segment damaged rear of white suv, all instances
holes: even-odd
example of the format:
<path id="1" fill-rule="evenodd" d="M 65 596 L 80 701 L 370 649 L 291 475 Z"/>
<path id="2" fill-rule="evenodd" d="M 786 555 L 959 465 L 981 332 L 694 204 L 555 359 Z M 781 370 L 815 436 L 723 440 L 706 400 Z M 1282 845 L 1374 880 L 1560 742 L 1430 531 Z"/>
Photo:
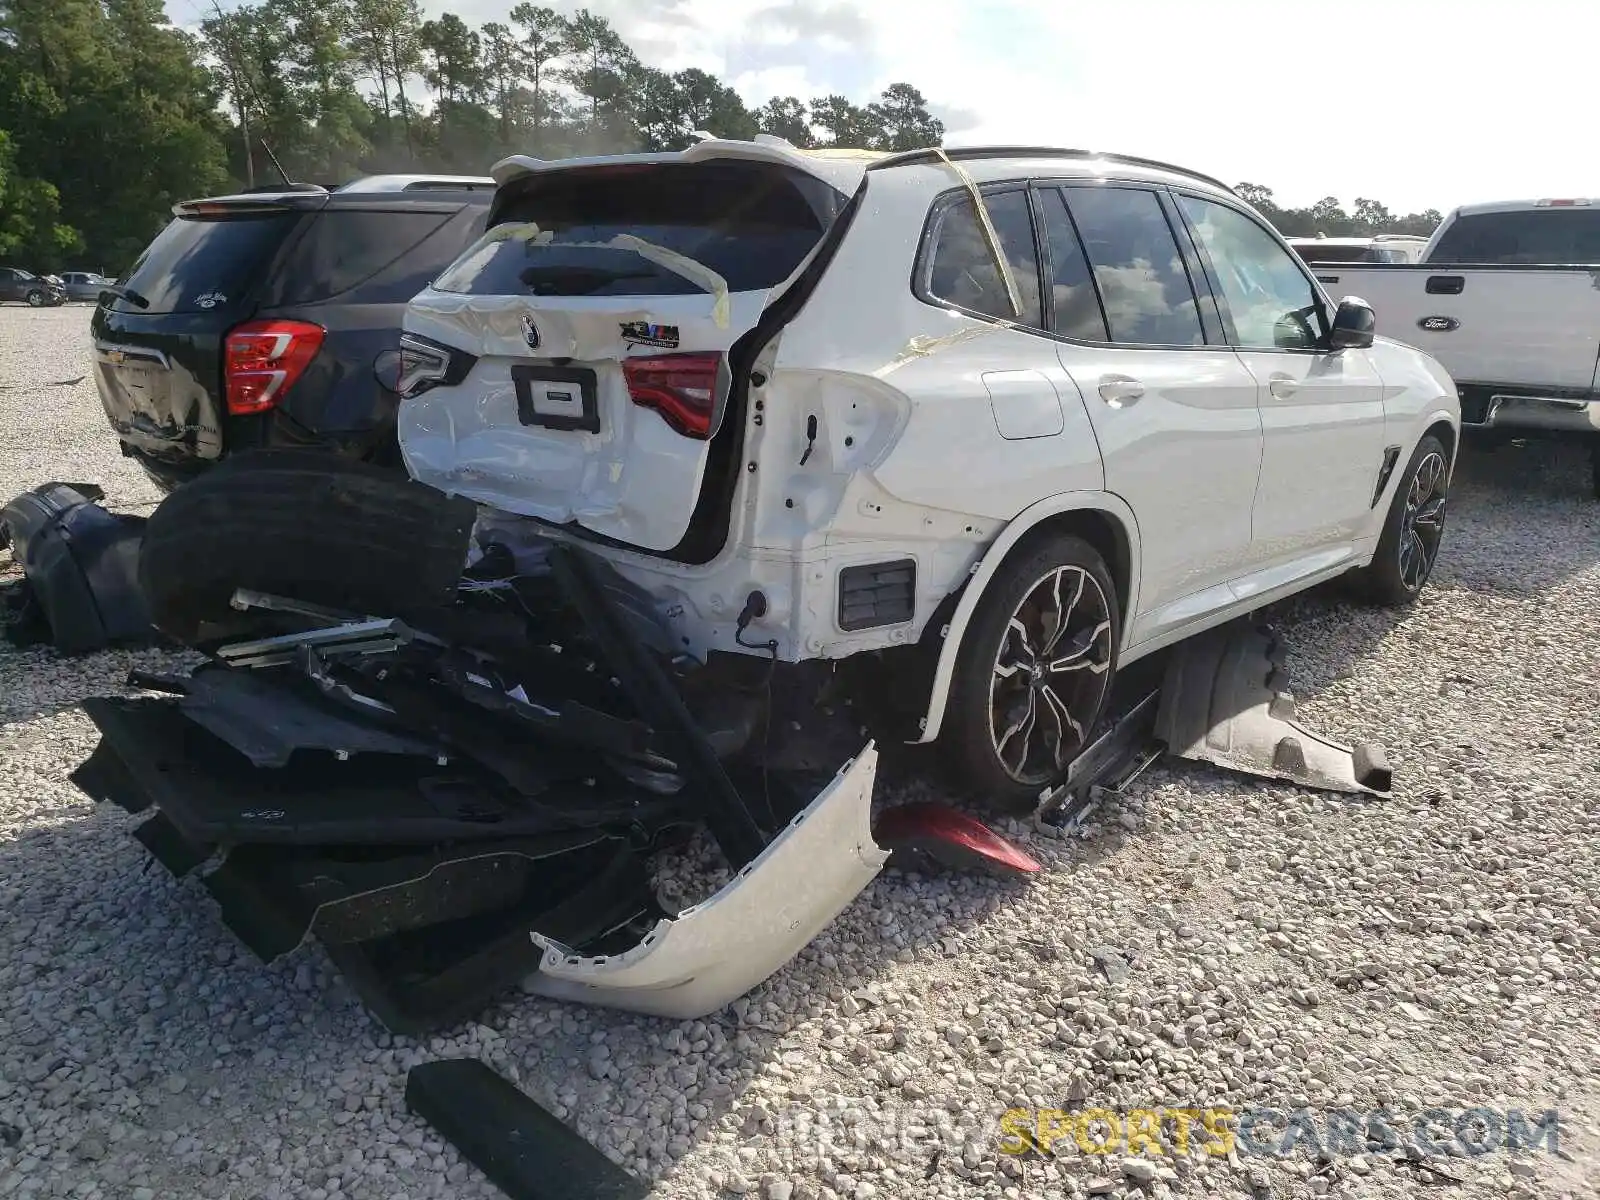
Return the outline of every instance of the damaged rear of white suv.
<path id="1" fill-rule="evenodd" d="M 866 887 L 887 858 L 870 822 L 878 741 L 939 742 L 968 788 L 1002 809 L 1031 809 L 1105 725 L 1113 680 L 1127 663 L 1306 587 L 1351 572 L 1377 601 L 1406 604 L 1425 586 L 1439 548 L 1460 417 L 1453 385 L 1427 355 L 1372 337 L 1372 312 L 1357 299 L 1332 304 L 1280 238 L 1220 183 L 1161 163 L 1059 150 L 808 151 L 766 138 L 703 142 L 681 153 L 501 163 L 485 235 L 409 305 L 399 359 L 399 439 L 412 483 L 281 455 L 244 458 L 165 501 L 146 531 L 140 574 L 157 624 L 212 659 L 186 680 L 144 681 L 176 697 L 90 701 L 104 742 L 75 778 L 89 794 L 147 813 L 138 836 L 174 873 L 200 872 L 234 930 L 266 959 L 315 934 L 392 1028 L 418 1028 L 459 1014 L 516 978 L 536 992 L 680 1017 L 708 1013 L 772 974 Z M 663 906 L 650 872 L 694 828 L 709 832 L 732 872 L 701 904 Z"/>
<path id="2" fill-rule="evenodd" d="M 705 141 L 680 154 L 572 162 L 502 161 L 487 234 L 408 307 L 400 443 L 412 477 L 485 506 L 478 536 L 517 553 L 555 539 L 579 542 L 649 594 L 687 654 L 769 657 L 778 663 L 837 662 L 893 675 L 906 737 L 948 743 L 969 784 L 1002 803 L 1025 805 L 1063 771 L 1099 718 L 1116 665 L 1344 572 L 1357 570 L 1376 599 L 1403 604 L 1421 591 L 1438 549 L 1460 414 L 1448 376 L 1424 353 L 1373 338 L 1371 312 L 1358 299 L 1332 305 L 1284 242 L 1222 184 L 1161 163 L 1056 150 L 934 150 L 895 155 L 810 152 L 767 137 L 753 143 Z"/>

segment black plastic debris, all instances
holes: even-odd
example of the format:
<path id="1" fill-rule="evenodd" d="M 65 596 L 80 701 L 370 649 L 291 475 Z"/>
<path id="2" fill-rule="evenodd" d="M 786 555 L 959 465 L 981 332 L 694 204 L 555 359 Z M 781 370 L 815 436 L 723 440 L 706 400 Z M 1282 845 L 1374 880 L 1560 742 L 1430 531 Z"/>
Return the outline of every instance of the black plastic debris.
<path id="1" fill-rule="evenodd" d="M 512 1200 L 642 1200 L 650 1189 L 577 1133 L 481 1061 L 469 1058 L 422 1063 L 408 1072 L 406 1098 L 409 1109 L 434 1128 Z"/>
<path id="2" fill-rule="evenodd" d="M 5 633 L 15 645 L 48 644 L 67 654 L 87 653 L 115 645 L 148 644 L 155 636 L 137 578 L 138 554 L 145 518 L 111 513 L 98 504 L 104 493 L 92 484 L 47 483 L 18 496 L 0 509 L 0 545 L 9 545 L 15 563 L 23 569 L 23 580 L 6 587 L 5 602 L 12 614 Z"/>

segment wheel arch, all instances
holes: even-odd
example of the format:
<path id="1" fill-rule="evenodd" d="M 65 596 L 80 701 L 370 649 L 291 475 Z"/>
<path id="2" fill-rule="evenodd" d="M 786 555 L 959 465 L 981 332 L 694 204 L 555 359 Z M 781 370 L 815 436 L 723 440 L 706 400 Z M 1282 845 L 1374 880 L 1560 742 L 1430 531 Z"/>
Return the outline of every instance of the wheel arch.
<path id="1" fill-rule="evenodd" d="M 1434 411 L 1424 417 L 1422 430 L 1417 439 L 1418 444 L 1425 437 L 1431 435 L 1439 437 L 1446 450 L 1450 467 L 1450 474 L 1449 478 L 1453 478 L 1453 471 L 1457 460 L 1460 435 L 1457 420 L 1447 413 Z"/>
<path id="2" fill-rule="evenodd" d="M 1116 601 L 1123 616 L 1124 637 L 1139 594 L 1140 545 L 1137 524 L 1131 509 L 1119 498 L 1107 493 L 1068 493 L 1036 502 L 1012 519 L 979 559 L 957 593 L 955 607 L 944 628 L 917 743 L 933 742 L 940 733 L 961 644 L 980 600 L 1005 563 L 1026 552 L 1038 537 L 1065 532 L 1083 538 L 1105 559 L 1117 591 Z"/>

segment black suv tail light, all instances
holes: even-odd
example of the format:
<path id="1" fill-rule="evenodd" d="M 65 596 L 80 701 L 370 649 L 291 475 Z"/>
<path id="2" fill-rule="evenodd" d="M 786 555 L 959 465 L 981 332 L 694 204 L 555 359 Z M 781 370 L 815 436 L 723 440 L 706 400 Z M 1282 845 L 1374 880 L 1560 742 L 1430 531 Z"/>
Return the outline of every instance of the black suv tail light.
<path id="1" fill-rule="evenodd" d="M 321 326 L 306 322 L 286 320 L 264 320 L 244 323 L 231 330 L 225 339 L 224 360 L 225 392 L 228 412 L 233 415 L 250 415 L 271 409 L 301 375 L 320 350 L 325 334 Z"/>

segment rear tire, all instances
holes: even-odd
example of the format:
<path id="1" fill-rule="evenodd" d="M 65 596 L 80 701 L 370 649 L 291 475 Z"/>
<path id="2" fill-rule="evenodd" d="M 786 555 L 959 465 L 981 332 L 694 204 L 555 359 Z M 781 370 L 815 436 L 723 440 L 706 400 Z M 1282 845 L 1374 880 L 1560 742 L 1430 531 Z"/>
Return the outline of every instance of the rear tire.
<path id="1" fill-rule="evenodd" d="M 368 465 L 313 451 L 259 451 L 234 457 L 170 494 L 151 515 L 141 546 L 139 579 L 156 627 L 187 645 L 207 645 L 228 637 L 261 632 L 261 617 L 235 611 L 229 603 L 236 589 L 248 588 L 360 614 L 405 617 L 450 604 L 461 574 L 476 513 L 475 505 Z"/>
<path id="2" fill-rule="evenodd" d="M 1086 541 L 1068 534 L 1054 532 L 1023 546 L 990 583 L 965 633 L 957 659 L 941 740 L 966 786 L 998 810 L 1025 815 L 1036 807 L 1042 790 L 1062 780 L 1072 759 L 1090 742 L 1110 695 L 1121 631 L 1116 589 L 1103 559 Z"/>
<path id="3" fill-rule="evenodd" d="M 1450 469 L 1449 453 L 1439 438 L 1429 433 L 1420 440 L 1397 484 L 1372 563 L 1354 574 L 1358 589 L 1371 601 L 1385 607 L 1400 607 L 1413 603 L 1424 589 L 1436 563 L 1445 525 Z"/>

